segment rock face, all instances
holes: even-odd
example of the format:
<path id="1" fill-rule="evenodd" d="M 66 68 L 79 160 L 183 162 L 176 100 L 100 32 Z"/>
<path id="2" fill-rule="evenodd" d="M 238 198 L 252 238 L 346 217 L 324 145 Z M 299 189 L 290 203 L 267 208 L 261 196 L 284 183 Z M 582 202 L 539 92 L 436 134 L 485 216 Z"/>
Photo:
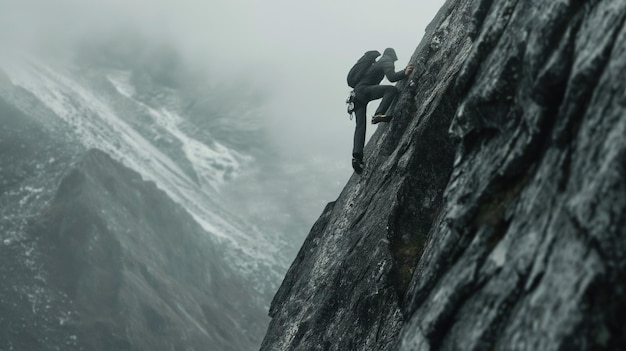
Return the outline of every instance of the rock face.
<path id="1" fill-rule="evenodd" d="M 180 205 L 176 204 L 153 183 L 144 181 L 139 174 L 123 166 L 103 152 L 94 149 L 87 152 L 63 178 L 57 192 L 41 215 L 31 219 L 29 235 L 19 242 L 7 243 L 2 248 L 2 305 L 0 339 L 0 350 L 203 350 L 209 347 L 219 350 L 244 350 L 256 347 L 263 331 L 258 324 L 263 312 L 259 305 L 257 295 L 234 269 L 224 265 L 226 259 L 220 251 L 220 244 L 215 242 Z M 26 250 L 28 258 L 19 256 Z"/>
<path id="2" fill-rule="evenodd" d="M 275 297 L 269 313 L 272 319 L 261 350 L 612 350 L 626 349 L 626 87 L 626 2 L 605 0 L 589 1 L 458 0 L 448 1 L 428 28 L 411 61 L 418 67 L 411 78 L 413 84 L 401 83 L 402 94 L 393 108 L 394 119 L 389 125 L 379 127 L 366 148 L 367 169 L 360 177 L 354 176 L 334 203 L 329 204 L 311 231 Z"/>

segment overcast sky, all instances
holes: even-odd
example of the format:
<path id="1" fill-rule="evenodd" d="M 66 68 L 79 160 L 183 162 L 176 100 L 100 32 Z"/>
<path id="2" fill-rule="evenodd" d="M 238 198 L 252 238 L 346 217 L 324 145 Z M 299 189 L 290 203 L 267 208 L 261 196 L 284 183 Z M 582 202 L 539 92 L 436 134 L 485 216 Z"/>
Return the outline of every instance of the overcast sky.
<path id="1" fill-rule="evenodd" d="M 349 167 L 354 121 L 349 121 L 344 101 L 350 90 L 345 81 L 347 71 L 363 52 L 374 48 L 382 52 L 386 47 L 394 47 L 399 59 L 396 63 L 397 71 L 404 67 L 419 43 L 425 28 L 445 0 L 311 0 L 307 1 L 287 0 L 0 0 L 0 39 L 5 47 L 12 45 L 52 48 L 61 52 L 77 40 L 126 27 L 130 27 L 174 43 L 188 58 L 207 65 L 226 79 L 234 74 L 248 77 L 270 94 L 267 121 L 276 131 L 276 141 L 286 149 L 301 153 L 303 157 L 319 157 L 346 162 L 346 178 L 352 172 Z M 368 138 L 376 127 L 368 124 Z M 375 108 L 376 103 L 370 103 L 368 117 Z"/>

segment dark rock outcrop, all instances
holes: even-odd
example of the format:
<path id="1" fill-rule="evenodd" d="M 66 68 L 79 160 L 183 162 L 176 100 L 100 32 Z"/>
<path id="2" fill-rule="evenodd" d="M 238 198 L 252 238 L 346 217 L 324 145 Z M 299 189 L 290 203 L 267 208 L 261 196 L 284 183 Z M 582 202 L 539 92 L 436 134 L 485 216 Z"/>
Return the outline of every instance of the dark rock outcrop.
<path id="1" fill-rule="evenodd" d="M 219 350 L 244 350 L 256 347 L 262 334 L 263 314 L 256 294 L 233 268 L 226 265 L 219 243 L 212 239 L 182 207 L 175 203 L 153 183 L 144 181 L 139 174 L 123 166 L 103 152 L 94 149 L 88 151 L 63 179 L 54 197 L 40 216 L 31 220 L 28 239 L 1 247 L 3 281 L 0 324 L 0 350 L 205 350 L 209 347 Z M 29 245 L 28 258 L 18 257 L 24 246 Z"/>
<path id="2" fill-rule="evenodd" d="M 261 350 L 617 350 L 626 348 L 626 137 L 626 2 L 605 0 L 587 1 L 449 0 L 431 24 L 411 61 L 417 65 L 411 84 L 401 83 L 402 93 L 394 108 L 395 119 L 387 126 L 381 126 L 366 147 L 367 169 L 361 177 L 353 177 L 335 202 L 329 204 L 313 228 L 275 296 L 269 313 L 272 319 Z"/>

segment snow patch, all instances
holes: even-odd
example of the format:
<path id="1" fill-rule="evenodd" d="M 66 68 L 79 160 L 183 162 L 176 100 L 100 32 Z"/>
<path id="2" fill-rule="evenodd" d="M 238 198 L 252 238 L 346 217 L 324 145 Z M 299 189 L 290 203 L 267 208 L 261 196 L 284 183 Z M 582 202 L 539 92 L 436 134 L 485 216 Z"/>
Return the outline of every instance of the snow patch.
<path id="1" fill-rule="evenodd" d="M 134 87 L 131 82 L 132 73 L 128 71 L 123 71 L 114 71 L 108 74 L 107 78 L 110 82 L 120 94 L 126 97 L 131 98 L 135 95 L 136 91 Z"/>

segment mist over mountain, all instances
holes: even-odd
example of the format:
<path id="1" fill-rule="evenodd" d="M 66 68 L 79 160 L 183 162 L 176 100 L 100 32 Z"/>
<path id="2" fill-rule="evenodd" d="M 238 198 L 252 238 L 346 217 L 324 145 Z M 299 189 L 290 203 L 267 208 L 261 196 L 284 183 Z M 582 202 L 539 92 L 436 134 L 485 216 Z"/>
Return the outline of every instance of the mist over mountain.
<path id="1" fill-rule="evenodd" d="M 51 59 L 29 54 L 4 53 L 0 61 L 0 160 L 0 247 L 2 259 L 1 326 L 0 349 L 67 350 L 106 350 L 204 348 L 209 344 L 220 350 L 257 349 L 268 321 L 266 314 L 269 302 L 316 213 L 336 189 L 310 187 L 316 181 L 306 172 L 312 160 L 291 160 L 290 167 L 284 167 L 285 158 L 263 119 L 268 96 L 248 81 L 235 78 L 224 82 L 202 67 L 191 64 L 175 48 L 133 32 L 121 32 L 107 39 L 80 42 L 69 57 Z"/>
<path id="2" fill-rule="evenodd" d="M 402 1 L 389 18 L 377 2 L 363 1 L 363 15 L 350 31 L 338 31 L 334 21 L 320 36 L 320 22 L 306 15 L 333 8 L 324 19 L 343 18 L 351 6 L 338 1 L 313 3 L 277 2 L 291 17 L 263 3 L 228 2 L 221 8 L 189 1 L 150 5 L 145 0 L 100 2 L 26 0 L 10 6 L 0 1 L 0 108 L 0 350 L 14 350 L 298 350 L 626 350 L 624 334 L 625 287 L 626 139 L 624 68 L 626 3 L 607 0 L 584 1 L 448 0 L 422 37 L 411 29 L 421 14 Z M 365 150 L 367 167 L 360 177 L 346 172 L 353 125 L 343 113 L 344 77 L 357 52 L 395 46 L 404 65 L 403 45 L 418 46 L 410 60 L 417 67 L 409 80 L 397 84 L 402 92 L 392 109 L 394 120 L 377 126 Z M 361 35 L 382 17 L 392 25 L 376 27 L 377 35 Z M 334 125 L 338 110 L 346 123 Z"/>
<path id="3" fill-rule="evenodd" d="M 91 74 L 104 68 L 129 72 L 128 81 L 133 87 L 134 98 L 150 106 L 161 106 L 178 112 L 185 117 L 185 122 L 180 126 L 181 130 L 201 142 L 210 145 L 216 142 L 251 157 L 245 167 L 236 176 L 225 173 L 228 183 L 219 190 L 223 201 L 228 202 L 228 207 L 242 212 L 242 217 L 251 218 L 255 225 L 264 226 L 267 230 L 291 234 L 294 243 L 301 241 L 317 213 L 322 209 L 327 199 L 332 198 L 341 184 L 338 180 L 342 169 L 333 170 L 333 165 L 319 165 L 324 161 L 303 157 L 294 159 L 291 150 L 285 150 L 283 145 L 275 141 L 275 124 L 267 122 L 269 93 L 245 78 L 238 77 L 228 80 L 186 60 L 175 47 L 151 42 L 150 38 L 133 33 L 124 32 L 98 43 L 89 42 L 80 44 L 76 61 Z M 151 122 L 145 120 L 137 120 L 137 128 L 143 128 Z M 327 190 L 309 186 L 313 184 L 329 184 Z M 317 172 L 312 175 L 307 170 L 312 168 L 320 168 L 326 172 Z M 172 141 L 166 138 L 160 138 L 157 143 L 165 145 Z M 327 180 L 311 179 L 325 174 Z"/>
<path id="4" fill-rule="evenodd" d="M 624 72 L 626 2 L 604 1 L 448 0 L 421 39 L 412 29 L 421 12 L 394 7 L 394 20 L 375 3 L 361 18 L 366 28 L 384 18 L 395 31 L 367 37 L 357 25 L 349 32 L 327 30 L 342 41 L 321 36 L 311 3 L 279 3 L 292 17 L 261 3 L 226 2 L 213 23 L 203 24 L 213 7 L 188 1 L 150 6 L 146 0 L 99 2 L 26 0 L 13 6 L 0 2 L 0 35 L 5 49 L 0 54 L 0 312 L 0 350 L 8 350 L 300 350 L 626 350 L 625 321 L 626 126 Z M 394 46 L 405 61 L 400 43 L 418 47 L 409 61 L 417 68 L 409 80 L 397 84 L 401 91 L 390 123 L 378 125 L 365 150 L 367 167 L 360 177 L 347 172 L 352 125 L 343 113 L 344 79 L 355 52 Z M 350 10 L 346 2 L 322 2 L 327 8 Z M 332 129 L 328 118 L 342 118 L 347 123 Z M 302 25 L 312 36 L 289 30 Z M 335 11 L 325 18 L 342 17 L 348 12 Z M 349 55 L 345 66 L 332 63 Z M 167 11 L 186 13 L 168 19 Z"/>
<path id="5" fill-rule="evenodd" d="M 345 72 L 363 49 L 396 45 L 399 54 L 415 45 L 399 33 L 414 39 L 421 35 L 420 23 L 389 35 L 380 29 L 367 38 L 342 32 L 336 23 L 351 5 L 325 1 L 318 5 L 288 3 L 262 4 L 177 2 L 57 1 L 28 0 L 13 4 L 0 0 L 0 203 L 0 277 L 0 350 L 155 350 L 190 349 L 243 350 L 258 349 L 269 322 L 269 304 L 307 232 L 329 200 L 335 199 L 351 173 L 349 161 L 353 123 L 344 112 Z M 364 24 L 381 13 L 374 6 L 361 14 Z M 337 37 L 332 40 L 319 31 L 319 23 L 326 23 L 325 31 Z"/>

